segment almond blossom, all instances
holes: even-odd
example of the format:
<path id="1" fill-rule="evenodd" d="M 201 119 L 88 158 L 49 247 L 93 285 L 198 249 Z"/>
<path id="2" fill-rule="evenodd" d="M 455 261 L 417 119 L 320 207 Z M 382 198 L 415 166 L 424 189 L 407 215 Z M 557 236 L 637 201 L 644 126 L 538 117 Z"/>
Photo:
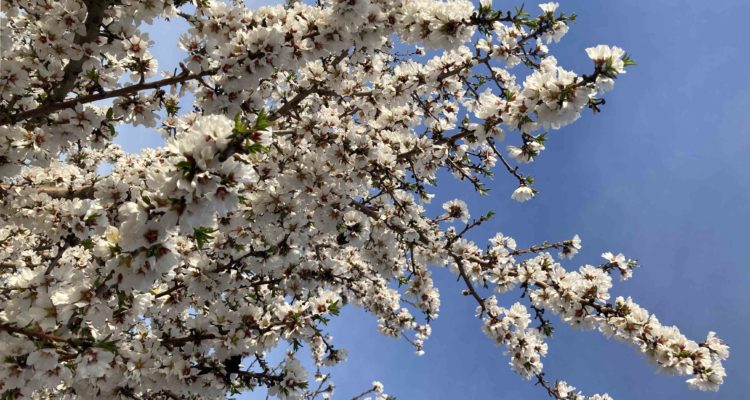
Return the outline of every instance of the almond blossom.
<path id="1" fill-rule="evenodd" d="M 375 318 L 379 333 L 406 341 L 421 355 L 440 311 L 441 292 L 432 279 L 434 269 L 450 269 L 465 286 L 462 293 L 476 303 L 480 329 L 501 348 L 514 372 L 538 384 L 555 399 L 611 399 L 607 394 L 586 397 L 568 383 L 545 376 L 543 360 L 554 353 L 547 340 L 555 328 L 543 315 L 547 310 L 572 327 L 597 330 L 631 346 L 664 372 L 685 376 L 690 388 L 715 391 L 723 383 L 728 347 L 712 331 L 701 343 L 685 337 L 676 327 L 667 326 L 629 297 L 611 297 L 612 270 L 629 279 L 637 263 L 621 254 L 603 253 L 606 263 L 573 268 L 557 263 L 549 253 L 554 248 L 570 260 L 581 248 L 581 238 L 524 247 L 499 232 L 484 245 L 470 240 L 468 232 L 492 218 L 492 212 L 472 219 L 467 201 L 456 197 L 434 213 L 429 206 L 438 184 L 452 176 L 483 195 L 491 175 L 512 181 L 506 188 L 520 202 L 533 200 L 538 189 L 520 166 L 540 158 L 549 135 L 580 118 L 587 110 L 601 111 L 603 96 L 634 61 L 620 48 L 601 45 L 587 49 L 591 69 L 582 75 L 560 65 L 547 46 L 564 38 L 575 18 L 554 3 L 542 4 L 532 15 L 520 9 L 492 9 L 493 2 L 372 0 L 300 2 L 251 10 L 240 3 L 209 0 L 7 0 L 0 15 L 0 309 L 0 392 L 4 398 L 215 398 L 260 388 L 281 399 L 332 398 L 335 386 L 327 368 L 345 361 L 347 352 L 327 333 L 326 325 L 345 306 L 361 308 Z M 176 70 L 159 70 L 144 24 L 181 18 L 189 27 L 178 40 L 184 56 Z M 129 154 L 113 142 L 124 125 L 144 125 L 166 140 L 163 146 Z M 354 398 L 389 398 L 379 381 Z M 271 363 L 269 355 L 274 349 L 287 352 L 282 361 Z M 312 365 L 308 369 L 299 358 L 309 350 Z"/>

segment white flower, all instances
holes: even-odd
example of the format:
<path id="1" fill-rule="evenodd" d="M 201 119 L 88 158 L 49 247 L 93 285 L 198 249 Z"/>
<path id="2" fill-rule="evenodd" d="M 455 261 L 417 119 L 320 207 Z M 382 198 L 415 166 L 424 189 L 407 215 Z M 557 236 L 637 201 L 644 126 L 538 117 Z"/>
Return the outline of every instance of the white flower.
<path id="1" fill-rule="evenodd" d="M 296 356 L 300 347 L 310 347 L 316 368 L 344 360 L 347 352 L 319 328 L 346 303 L 362 307 L 375 315 L 382 334 L 407 338 L 421 355 L 442 301 L 432 279 L 433 268 L 445 267 L 488 296 L 474 298 L 484 333 L 507 352 L 512 368 L 527 379 L 541 373 L 547 345 L 528 307 L 542 307 L 573 327 L 594 329 L 629 344 L 668 373 L 688 375 L 690 387 L 715 390 L 726 375 L 721 363 L 730 350 L 712 331 L 702 344 L 688 339 L 628 298 L 609 303 L 614 264 L 626 276 L 636 264 L 620 254 L 604 253 L 610 264 L 568 272 L 539 246 L 518 250 L 514 239 L 498 233 L 485 245 L 473 241 L 455 224 L 470 222 L 468 205 L 458 198 L 444 204 L 442 213 L 427 204 L 447 168 L 464 177 L 492 170 L 499 158 L 491 140 L 503 141 L 504 131 L 520 133 L 523 144 L 507 150 L 516 163 L 532 162 L 545 149 L 541 129 L 558 129 L 574 121 L 608 89 L 630 61 L 621 49 L 602 45 L 587 50 L 594 63 L 596 83 L 559 66 L 548 45 L 569 31 L 556 3 L 541 4 L 541 32 L 490 11 L 493 1 L 456 0 L 292 1 L 289 5 L 248 10 L 237 1 L 202 1 L 178 43 L 187 55 L 176 70 L 159 71 L 144 24 L 176 18 L 178 1 L 98 1 L 15 1 L 0 13 L 0 99 L 6 105 L 0 126 L 0 265 L 0 361 L 0 391 L 15 398 L 113 398 L 171 394 L 180 398 L 225 398 L 229 389 L 264 386 L 270 396 L 298 400 L 308 395 L 310 377 Z M 128 154 L 112 140 L 125 124 L 150 126 L 167 145 Z M 492 294 L 525 289 L 531 304 L 503 308 Z M 511 197 L 522 202 L 535 196 L 530 179 L 521 181 Z M 88 41 L 86 3 L 102 4 L 100 12 L 90 13 L 97 34 Z M 562 244 L 561 255 L 572 256 L 581 248 L 578 236 Z M 561 382 L 553 389 L 567 400 L 584 400 Z M 332 397 L 333 384 L 318 373 L 323 399 Z M 365 394 L 384 400 L 383 385 L 375 380 Z M 477 12 L 493 21 L 477 39 Z M 252 360 L 248 375 L 242 375 L 234 361 Z M 64 76 L 77 59 L 82 63 L 75 77 Z M 393 54 L 400 49 L 416 48 L 416 56 Z M 289 354 L 278 366 L 274 354 L 283 349 Z M 518 64 L 533 66 L 530 73 L 511 70 Z M 75 97 L 77 106 L 54 110 Z M 265 122 L 255 113 L 272 108 Z M 423 46 L 438 49 L 426 57 Z M 587 400 L 609 400 L 596 394 Z"/>
<path id="2" fill-rule="evenodd" d="M 105 231 L 104 236 L 107 241 L 112 244 L 116 244 L 119 240 L 120 236 L 119 231 L 116 226 L 108 226 Z"/>
<path id="3" fill-rule="evenodd" d="M 32 269 L 25 267 L 21 267 L 16 269 L 16 274 L 9 277 L 7 282 L 8 286 L 12 287 L 25 288 L 31 287 L 35 283 L 39 283 L 39 281 L 43 280 L 44 271 L 40 268 Z"/>
<path id="4" fill-rule="evenodd" d="M 578 253 L 581 248 L 581 241 L 580 236 L 576 234 L 569 242 L 569 243 L 564 246 L 562 250 L 559 254 L 559 257 L 562 258 L 567 257 L 568 259 L 572 259 L 574 255 Z"/>
<path id="5" fill-rule="evenodd" d="M 41 349 L 33 352 L 29 354 L 26 361 L 28 365 L 32 366 L 36 371 L 43 372 L 49 371 L 55 369 L 58 365 L 58 356 L 56 352 L 52 349 Z"/>
<path id="6" fill-rule="evenodd" d="M 704 342 L 706 347 L 713 353 L 717 355 L 720 359 L 724 359 L 728 358 L 729 354 L 729 347 L 722 340 L 717 337 L 715 332 L 711 331 L 708 334 L 707 338 Z"/>
<path id="7" fill-rule="evenodd" d="M 515 146 L 506 146 L 509 156 L 517 162 L 522 163 L 529 163 L 535 159 L 531 152 L 527 151 L 526 148 L 519 147 Z M 544 146 L 536 142 L 529 142 L 526 147 L 528 147 L 529 150 L 538 152 L 539 151 L 544 150 Z"/>
<path id="8" fill-rule="evenodd" d="M 152 43 L 148 39 L 148 34 L 143 34 L 144 38 L 137 36 L 133 36 L 127 39 L 122 42 L 123 47 L 129 56 L 138 58 L 142 58 Z"/>
<path id="9" fill-rule="evenodd" d="M 76 371 L 77 376 L 83 379 L 92 378 L 102 378 L 111 368 L 110 364 L 114 359 L 113 353 L 102 349 L 94 348 L 90 348 L 84 353 Z"/>
<path id="10" fill-rule="evenodd" d="M 50 299 L 55 306 L 63 306 L 71 304 L 79 306 L 83 306 L 87 304 L 87 302 L 83 300 L 83 294 L 86 290 L 86 288 L 75 284 L 69 284 L 71 285 L 60 286 L 51 294 Z"/>
<path id="11" fill-rule="evenodd" d="M 625 57 L 625 51 L 618 47 L 612 47 L 605 45 L 598 45 L 598 46 L 587 48 L 586 52 L 590 59 L 594 61 L 596 65 L 605 67 L 605 72 L 612 72 L 616 74 L 620 74 L 625 73 L 623 57 Z"/>
<path id="12" fill-rule="evenodd" d="M 559 7 L 559 3 L 553 2 L 547 2 L 549 3 L 544 3 L 539 5 L 540 8 L 546 13 L 554 13 L 557 9 Z"/>
<path id="13" fill-rule="evenodd" d="M 553 26 L 551 32 L 543 34 L 543 38 L 544 42 L 548 44 L 554 41 L 558 44 L 564 35 L 568 32 L 569 28 L 565 22 L 561 21 L 557 21 Z M 548 50 L 545 45 L 544 50 L 545 54 Z"/>
<path id="14" fill-rule="evenodd" d="M 458 199 L 454 199 L 443 204 L 443 208 L 446 212 L 447 217 L 452 218 L 457 218 L 466 223 L 470 215 L 469 214 L 467 204 L 463 201 Z"/>
<path id="15" fill-rule="evenodd" d="M 521 185 L 513 192 L 511 198 L 519 202 L 524 202 L 532 198 L 535 194 L 533 189 L 525 185 Z"/>
<path id="16" fill-rule="evenodd" d="M 632 277 L 632 271 L 633 267 L 638 265 L 633 261 L 628 259 L 621 253 L 615 255 L 610 252 L 606 252 L 601 255 L 611 265 L 615 266 L 619 270 L 622 280 L 626 280 Z"/>
<path id="17" fill-rule="evenodd" d="M 718 391 L 725 375 L 724 369 L 719 365 L 713 365 L 708 371 L 700 374 L 693 378 L 686 380 L 690 389 L 692 390 L 709 391 Z"/>
<path id="18" fill-rule="evenodd" d="M 266 147 L 270 146 L 273 142 L 273 132 L 271 127 L 265 129 L 256 131 L 251 134 L 250 139 L 254 142 Z"/>
<path id="19" fill-rule="evenodd" d="M 606 252 L 601 254 L 601 256 L 611 264 L 615 264 L 618 268 L 623 268 L 627 266 L 627 261 L 625 257 L 622 253 L 615 255 L 611 252 Z"/>
<path id="20" fill-rule="evenodd" d="M 574 392 L 575 391 L 575 387 L 569 385 L 564 381 L 560 381 L 556 384 L 555 388 L 559 397 L 562 399 L 567 399 L 570 393 Z"/>

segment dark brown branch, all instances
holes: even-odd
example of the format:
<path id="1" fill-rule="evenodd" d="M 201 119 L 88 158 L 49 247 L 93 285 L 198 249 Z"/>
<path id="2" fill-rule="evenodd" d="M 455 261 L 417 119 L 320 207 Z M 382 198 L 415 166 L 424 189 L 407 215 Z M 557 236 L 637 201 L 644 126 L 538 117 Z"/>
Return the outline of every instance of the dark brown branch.
<path id="1" fill-rule="evenodd" d="M 181 283 L 177 283 L 173 287 L 162 292 L 158 293 L 153 296 L 156 298 L 161 298 L 159 297 L 169 296 L 173 293 L 182 289 L 186 287 L 185 285 Z"/>
<path id="2" fill-rule="evenodd" d="M 75 198 L 86 199 L 94 198 L 95 189 L 93 185 L 86 186 L 78 188 L 70 188 L 48 185 L 43 185 L 39 186 L 31 186 L 39 193 L 44 193 L 55 199 L 71 199 Z M 5 198 L 14 187 L 23 187 L 20 185 L 0 185 L 0 199 Z M 26 187 L 30 187 L 27 184 Z"/>
<path id="3" fill-rule="evenodd" d="M 547 392 L 550 397 L 561 400 L 563 399 L 559 394 L 556 387 L 551 386 L 551 385 L 546 379 L 544 373 L 539 373 L 535 375 L 537 381 L 535 385 L 539 385 L 543 387 Z"/>
<path id="4" fill-rule="evenodd" d="M 84 35 L 76 34 L 73 42 L 77 45 L 82 46 L 85 44 L 95 42 L 99 34 L 99 28 L 104 18 L 106 8 L 115 3 L 108 0 L 84 0 L 87 12 L 87 16 L 84 23 L 86 30 Z M 72 90 L 81 72 L 87 58 L 84 54 L 79 60 L 70 60 L 65 67 L 63 78 L 59 85 L 55 88 L 47 99 L 44 104 L 46 105 L 58 102 L 65 98 L 68 93 Z"/>
<path id="5" fill-rule="evenodd" d="M 319 92 L 320 90 L 315 84 L 309 88 L 301 91 L 277 110 L 272 113 L 269 117 L 270 120 L 274 121 L 286 115 L 308 96 L 313 93 Z M 335 66 L 342 61 L 345 57 L 349 55 L 349 50 L 345 50 L 335 57 L 336 58 L 331 59 L 329 65 Z M 336 94 L 334 93 L 325 93 L 328 94 Z"/>
<path id="6" fill-rule="evenodd" d="M 216 73 L 217 69 L 213 69 L 192 74 L 187 71 L 173 77 L 151 82 L 135 84 L 106 92 L 96 94 L 80 96 L 69 100 L 43 105 L 39 107 L 13 115 L 4 120 L 0 120 L 0 123 L 13 123 L 32 118 L 43 116 L 64 109 L 74 107 L 79 104 L 83 104 L 105 99 L 124 96 L 146 90 L 155 89 L 184 82 L 201 78 Z"/>
<path id="7" fill-rule="evenodd" d="M 164 338 L 162 342 L 169 345 L 179 346 L 178 347 L 188 343 L 199 343 L 204 340 L 219 339 L 223 339 L 223 337 L 208 333 L 196 333 L 187 336 L 181 337 L 170 337 Z"/>
<path id="8" fill-rule="evenodd" d="M 451 254 L 454 259 L 458 267 L 460 275 L 466 285 L 468 291 L 472 296 L 476 300 L 483 312 L 487 312 L 484 298 L 479 295 L 465 272 L 464 268 L 458 256 Z M 543 373 L 537 373 L 535 376 L 537 380 L 537 384 L 542 386 L 547 392 L 550 397 L 559 400 L 563 400 L 559 395 L 556 389 L 547 382 Z M 498 316 L 489 315 L 490 318 L 495 318 Z M 547 286 L 545 284 L 540 282 L 539 284 Z"/>
<path id="9" fill-rule="evenodd" d="M 472 295 L 477 302 L 481 308 L 483 312 L 486 312 L 485 300 L 478 293 L 474 287 L 470 279 L 466 273 L 462 263 L 458 257 L 453 256 L 458 268 L 460 276 L 463 280 L 467 287 L 468 292 Z"/>
<path id="10" fill-rule="evenodd" d="M 20 328 L 4 323 L 0 322 L 0 331 L 4 331 L 13 334 L 18 334 L 23 335 L 30 338 L 34 338 L 48 341 L 52 342 L 65 343 L 72 343 L 74 339 L 69 339 L 47 333 L 40 330 L 39 331 L 26 328 Z"/>
<path id="11" fill-rule="evenodd" d="M 512 167 L 502 154 L 498 151 L 492 138 L 487 138 L 487 141 L 490 146 L 495 154 L 501 161 L 509 173 L 510 173 L 517 178 L 520 184 L 525 185 L 525 180 L 518 172 L 518 166 Z"/>
<path id="12" fill-rule="evenodd" d="M 288 101 L 281 107 L 272 113 L 269 117 L 270 120 L 276 120 L 284 116 L 302 102 L 305 98 L 311 94 L 316 92 L 316 87 L 311 87 L 311 88 L 303 90 L 297 93 L 292 99 Z"/>
<path id="13" fill-rule="evenodd" d="M 526 249 L 521 249 L 515 250 L 510 252 L 511 255 L 519 255 L 523 254 L 536 253 L 553 248 L 563 248 L 567 246 L 571 246 L 573 242 L 569 241 L 561 241 L 563 242 L 551 243 L 546 243 L 539 245 L 532 246 Z"/>

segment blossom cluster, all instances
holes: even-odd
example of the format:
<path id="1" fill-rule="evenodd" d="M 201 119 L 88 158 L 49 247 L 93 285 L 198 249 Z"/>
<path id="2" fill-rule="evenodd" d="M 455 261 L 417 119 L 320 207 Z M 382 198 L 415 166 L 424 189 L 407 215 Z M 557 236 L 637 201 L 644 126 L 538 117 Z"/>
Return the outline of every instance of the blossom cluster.
<path id="1" fill-rule="evenodd" d="M 264 386 L 271 396 L 287 399 L 331 398 L 335 387 L 324 370 L 347 359 L 326 331 L 326 324 L 349 304 L 375 316 L 380 333 L 409 341 L 418 355 L 423 353 L 442 300 L 431 276 L 434 268 L 448 268 L 467 284 L 464 294 L 476 299 L 485 334 L 505 349 L 514 372 L 539 382 L 556 399 L 584 399 L 567 383 L 549 384 L 542 369 L 553 324 L 542 316 L 547 309 L 575 327 L 592 328 L 633 345 L 666 372 L 689 376 L 690 387 L 715 390 L 723 379 L 728 348 L 712 333 L 700 344 L 665 326 L 629 298 L 610 301 L 611 271 L 629 278 L 636 263 L 620 254 L 604 253 L 606 263 L 568 272 L 545 252 L 553 248 L 569 259 L 581 249 L 580 238 L 519 249 L 513 238 L 498 233 L 484 250 L 466 238 L 467 232 L 491 218 L 489 214 L 473 219 L 465 200 L 447 201 L 437 216 L 426 211 L 442 171 L 486 195 L 485 181 L 498 169 L 512 178 L 512 199 L 529 201 L 539 192 L 518 165 L 533 162 L 547 147 L 547 129 L 556 130 L 577 120 L 587 108 L 599 111 L 605 94 L 633 62 L 621 49 L 604 45 L 586 49 L 593 69 L 583 76 L 560 66 L 548 48 L 563 38 L 575 16 L 559 12 L 557 3 L 544 3 L 535 17 L 523 10 L 496 10 L 484 0 L 479 8 L 465 0 L 322 0 L 313 5 L 300 2 L 251 10 L 241 4 L 207 0 L 6 0 L 0 20 L 0 380 L 3 398 L 216 398 Z M 142 28 L 158 19 L 179 19 L 190 25 L 178 42 L 185 55 L 176 71 L 161 71 L 150 51 L 155 42 Z M 123 125 L 146 125 L 165 138 L 166 145 L 129 155 L 113 142 Z M 499 295 L 508 295 L 520 289 L 529 303 L 501 306 Z M 278 348 L 288 351 L 281 363 L 270 363 L 268 353 Z M 386 400 L 381 383 L 360 394 Z M 308 350 L 314 371 L 308 371 L 299 353 Z M 188 92 L 196 100 L 184 106 Z M 484 297 L 485 286 L 497 293 Z"/>

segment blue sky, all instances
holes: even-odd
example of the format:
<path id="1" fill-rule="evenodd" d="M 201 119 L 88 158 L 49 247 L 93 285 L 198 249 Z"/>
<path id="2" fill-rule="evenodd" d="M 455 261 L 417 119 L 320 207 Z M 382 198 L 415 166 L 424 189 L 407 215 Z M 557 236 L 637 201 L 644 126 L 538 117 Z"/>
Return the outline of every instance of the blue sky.
<path id="1" fill-rule="evenodd" d="M 616 399 L 743 399 L 750 393 L 750 379 L 745 365 L 750 359 L 750 269 L 750 156 L 750 55 L 746 29 L 750 5 L 746 0 L 636 1 L 625 2 L 571 0 L 561 2 L 561 10 L 578 13 L 579 21 L 561 43 L 551 48 L 562 65 L 584 74 L 591 69 L 583 49 L 601 43 L 617 45 L 631 53 L 639 64 L 619 79 L 601 114 L 586 113 L 577 123 L 550 134 L 547 149 L 537 161 L 523 170 L 536 176 L 540 196 L 523 205 L 509 200 L 514 181 L 499 172 L 487 197 L 474 196 L 468 185 L 445 178 L 437 192 L 439 199 L 449 200 L 456 192 L 466 196 L 474 215 L 493 208 L 497 213 L 494 219 L 474 232 L 473 239 L 482 244 L 497 231 L 513 236 L 521 246 L 567 239 L 578 232 L 583 240 L 583 250 L 567 267 L 599 262 L 602 251 L 623 252 L 643 265 L 628 282 L 617 282 L 612 294 L 631 295 L 666 324 L 676 324 L 690 337 L 699 341 L 712 329 L 732 347 L 725 384 L 718 393 L 689 392 L 683 378 L 660 375 L 633 349 L 593 332 L 574 331 L 558 323 L 544 367 L 550 378 L 565 379 L 587 393 L 607 392 Z M 480 333 L 480 321 L 473 317 L 475 304 L 460 295 L 461 287 L 447 270 L 435 270 L 436 283 L 442 292 L 442 307 L 424 356 L 418 357 L 404 341 L 378 336 L 375 319 L 357 309 L 347 309 L 330 326 L 335 342 L 349 350 L 349 361 L 334 369 L 337 398 L 348 398 L 368 387 L 374 378 L 384 382 L 387 392 L 401 399 L 546 399 L 542 390 L 511 372 L 506 356 Z M 156 54 L 162 67 L 175 67 L 182 54 L 174 45 L 178 29 L 155 28 L 151 38 L 160 44 Z M 119 141 L 129 151 L 161 143 L 158 133 L 130 128 L 121 131 Z M 512 297 L 500 298 L 507 306 L 517 300 Z M 514 6 L 518 3 L 495 1 L 495 5 Z M 242 398 L 263 398 L 257 393 Z"/>

